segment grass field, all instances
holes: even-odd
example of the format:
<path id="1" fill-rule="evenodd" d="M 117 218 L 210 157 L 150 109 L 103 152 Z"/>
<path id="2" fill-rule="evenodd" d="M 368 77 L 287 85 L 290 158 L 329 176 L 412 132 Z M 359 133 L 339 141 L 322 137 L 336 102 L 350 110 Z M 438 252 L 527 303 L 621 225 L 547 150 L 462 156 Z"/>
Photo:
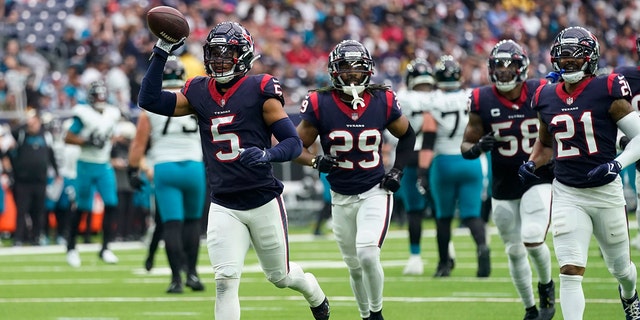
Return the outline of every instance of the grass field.
<path id="1" fill-rule="evenodd" d="M 13 320 L 70 320 L 213 319 L 215 287 L 205 247 L 201 250 L 199 272 L 206 286 L 205 292 L 191 292 L 188 288 L 182 295 L 169 295 L 164 292 L 169 283 L 169 271 L 164 253 L 161 249 L 156 258 L 156 266 L 150 274 L 144 270 L 145 245 L 141 243 L 115 243 L 112 248 L 121 260 L 118 265 L 106 265 L 97 258 L 98 244 L 78 245 L 83 262 L 82 268 L 74 269 L 66 264 L 64 246 L 0 248 L 0 319 Z M 385 318 L 393 320 L 456 319 L 490 320 L 509 319 L 523 319 L 524 309 L 510 281 L 504 247 L 493 229 L 491 242 L 493 270 L 490 279 L 475 278 L 476 267 L 475 248 L 466 230 L 457 230 L 454 239 L 456 251 L 456 267 L 450 278 L 436 279 L 431 277 L 437 263 L 433 223 L 427 219 L 423 243 L 423 255 L 426 261 L 424 276 L 403 277 L 402 270 L 408 255 L 408 243 L 406 231 L 395 226 L 383 248 L 382 258 L 386 276 L 384 311 Z M 316 238 L 308 235 L 309 229 L 297 228 L 291 230 L 291 258 L 316 276 L 330 300 L 333 320 L 360 319 L 352 295 L 347 274 L 332 236 Z M 269 319 L 290 320 L 313 319 L 302 296 L 291 290 L 276 288 L 267 282 L 259 268 L 254 252 L 248 253 L 240 290 L 243 320 Z M 587 301 L 585 319 L 624 319 L 618 296 L 616 282 L 608 273 L 593 239 L 589 256 L 589 264 L 583 285 Z M 558 269 L 554 256 L 553 278 L 558 283 Z M 638 264 L 640 253 L 633 248 L 632 255 Z M 558 303 L 555 319 L 562 319 L 560 307 Z"/>

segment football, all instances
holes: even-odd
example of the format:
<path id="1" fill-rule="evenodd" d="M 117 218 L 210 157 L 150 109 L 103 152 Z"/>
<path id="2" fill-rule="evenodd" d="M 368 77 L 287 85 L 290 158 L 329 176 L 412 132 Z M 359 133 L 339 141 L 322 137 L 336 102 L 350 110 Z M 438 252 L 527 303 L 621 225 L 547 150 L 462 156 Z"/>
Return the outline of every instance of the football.
<path id="1" fill-rule="evenodd" d="M 158 6 L 151 9 L 147 12 L 147 24 L 150 31 L 159 38 L 169 43 L 176 43 L 184 37 L 189 37 L 190 29 L 187 21 L 182 13 L 176 9 L 168 6 Z"/>

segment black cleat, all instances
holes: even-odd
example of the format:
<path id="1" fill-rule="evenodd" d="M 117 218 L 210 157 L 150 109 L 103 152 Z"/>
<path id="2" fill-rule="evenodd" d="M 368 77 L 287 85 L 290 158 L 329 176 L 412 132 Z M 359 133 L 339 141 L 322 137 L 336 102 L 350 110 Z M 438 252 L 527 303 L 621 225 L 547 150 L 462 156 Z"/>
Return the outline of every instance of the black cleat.
<path id="1" fill-rule="evenodd" d="M 620 291 L 620 297 L 625 315 L 625 320 L 640 320 L 640 301 L 636 292 L 632 298 L 626 299 L 622 297 Z M 620 290 L 620 286 L 618 289 Z"/>
<path id="2" fill-rule="evenodd" d="M 449 277 L 451 272 L 453 269 L 455 265 L 455 261 L 453 259 L 449 258 L 447 261 L 443 262 L 442 261 L 438 263 L 437 269 L 433 277 Z"/>
<path id="3" fill-rule="evenodd" d="M 181 282 L 177 281 L 172 281 L 170 285 L 166 291 L 166 293 L 175 294 L 182 294 L 183 292 L 183 287 Z"/>
<path id="4" fill-rule="evenodd" d="M 204 291 L 205 287 L 204 286 L 201 282 L 197 275 L 193 274 L 187 276 L 186 285 L 188 287 L 192 289 L 192 291 Z"/>
<path id="5" fill-rule="evenodd" d="M 383 316 L 382 315 L 382 310 L 381 310 L 377 312 L 370 311 L 370 317 L 367 319 L 372 320 L 384 320 Z"/>
<path id="6" fill-rule="evenodd" d="M 478 264 L 477 277 L 483 278 L 488 277 L 490 276 L 491 270 L 490 254 L 490 250 L 487 246 L 483 246 L 478 249 Z"/>
<path id="7" fill-rule="evenodd" d="M 153 267 L 153 260 L 151 256 L 149 256 L 145 261 L 145 270 L 149 272 L 150 272 Z"/>
<path id="8" fill-rule="evenodd" d="M 538 310 L 535 305 L 533 306 L 525 309 L 525 315 L 523 319 L 524 320 L 539 320 L 539 314 Z"/>
<path id="9" fill-rule="evenodd" d="M 328 299 L 325 297 L 324 301 L 319 305 L 315 307 L 310 307 L 310 308 L 315 320 L 328 320 L 330 316 L 330 308 Z"/>
<path id="10" fill-rule="evenodd" d="M 539 309 L 540 320 L 551 320 L 555 314 L 555 285 L 552 279 L 548 284 L 544 284 L 538 283 L 538 290 L 540 302 L 540 311 Z"/>

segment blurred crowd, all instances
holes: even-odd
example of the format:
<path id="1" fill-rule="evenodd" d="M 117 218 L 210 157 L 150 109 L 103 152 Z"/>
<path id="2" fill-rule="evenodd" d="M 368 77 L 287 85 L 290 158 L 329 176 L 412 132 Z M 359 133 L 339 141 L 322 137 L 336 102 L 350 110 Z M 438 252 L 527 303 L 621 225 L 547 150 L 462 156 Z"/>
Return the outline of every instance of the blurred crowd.
<path id="1" fill-rule="evenodd" d="M 401 87 L 404 68 L 413 57 L 424 57 L 433 63 L 441 54 L 451 54 L 461 62 L 465 86 L 474 87 L 488 83 L 485 60 L 490 49 L 501 39 L 510 38 L 522 44 L 531 58 L 530 77 L 542 77 L 550 70 L 548 51 L 555 35 L 566 26 L 577 25 L 586 27 L 599 37 L 602 55 L 599 67 L 606 68 L 635 63 L 635 38 L 640 26 L 640 0 L 593 1 L 563 0 L 514 0 L 492 1 L 446 0 L 440 1 L 378 0 L 341 1 L 281 0 L 203 0 L 149 0 L 6 0 L 0 10 L 0 33 L 0 102 L 1 118 L 17 118 L 26 106 L 62 115 L 85 96 L 85 86 L 97 78 L 104 78 L 110 90 L 111 102 L 117 104 L 128 118 L 135 118 L 138 88 L 156 38 L 147 30 L 145 16 L 150 7 L 167 4 L 185 13 L 191 28 L 191 34 L 180 53 L 189 77 L 203 74 L 202 45 L 210 29 L 222 20 L 238 20 L 251 32 L 256 42 L 256 50 L 261 56 L 254 67 L 256 73 L 267 72 L 279 78 L 285 89 L 287 107 L 294 113 L 308 89 L 328 84 L 327 57 L 330 50 L 341 40 L 349 38 L 359 40 L 369 48 L 377 65 L 374 82 L 390 84 L 395 91 Z"/>

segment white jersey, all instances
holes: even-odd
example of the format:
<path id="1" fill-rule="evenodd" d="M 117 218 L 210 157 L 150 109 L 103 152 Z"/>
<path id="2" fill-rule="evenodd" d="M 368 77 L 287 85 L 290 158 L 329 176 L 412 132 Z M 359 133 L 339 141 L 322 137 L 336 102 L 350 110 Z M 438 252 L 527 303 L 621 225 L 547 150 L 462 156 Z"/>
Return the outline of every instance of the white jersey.
<path id="1" fill-rule="evenodd" d="M 434 149 L 435 154 L 443 154 L 450 155 L 461 154 L 460 147 L 463 140 L 464 131 L 468 122 L 468 103 L 471 90 L 465 89 L 454 91 L 447 91 L 437 90 L 429 93 L 429 99 L 425 100 L 425 112 L 431 113 L 437 123 L 437 128 L 436 139 Z"/>
<path id="2" fill-rule="evenodd" d="M 80 146 L 71 144 L 64 143 L 64 141 L 56 140 L 53 145 L 54 150 L 56 158 L 56 162 L 58 166 L 59 175 L 66 178 L 71 179 L 75 179 L 77 175 L 77 161 L 79 157 L 81 148 Z"/>
<path id="3" fill-rule="evenodd" d="M 79 104 L 74 107 L 74 116 L 81 120 L 83 127 L 79 134 L 80 137 L 87 139 L 93 134 L 94 138 L 96 135 L 105 141 L 104 147 L 100 149 L 90 146 L 81 146 L 81 150 L 79 160 L 94 163 L 107 163 L 110 161 L 111 141 L 115 128 L 121 116 L 120 110 L 116 107 L 111 105 L 105 104 L 102 112 L 99 112 L 89 105 L 83 104 Z"/>
<path id="4" fill-rule="evenodd" d="M 417 151 L 421 149 L 423 137 L 421 130 L 424 121 L 423 115 L 430 92 L 408 90 L 402 89 L 397 92 L 397 101 L 401 108 L 402 112 L 407 118 L 409 121 L 411 126 L 416 134 L 416 141 L 414 146 L 414 150 Z"/>
<path id="5" fill-rule="evenodd" d="M 145 111 L 150 122 L 151 128 L 151 146 L 148 152 L 147 156 L 150 162 L 155 164 L 159 163 L 168 162 L 186 161 L 190 160 L 195 161 L 203 161 L 202 148 L 198 128 L 197 119 L 194 115 L 178 117 L 169 117 L 160 115 Z"/>

